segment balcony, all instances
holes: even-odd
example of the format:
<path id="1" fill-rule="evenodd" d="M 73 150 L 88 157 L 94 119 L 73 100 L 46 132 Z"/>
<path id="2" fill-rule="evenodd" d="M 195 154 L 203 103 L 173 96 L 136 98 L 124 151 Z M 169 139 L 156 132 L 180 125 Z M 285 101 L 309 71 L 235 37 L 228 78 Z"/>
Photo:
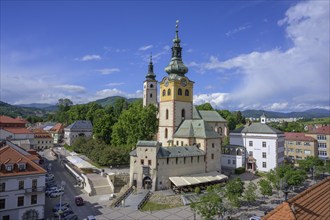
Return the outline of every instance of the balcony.
<path id="1" fill-rule="evenodd" d="M 45 187 L 43 186 L 39 186 L 41 187 L 34 187 L 25 189 L 25 193 L 31 193 L 40 192 L 44 192 L 45 191 Z"/>

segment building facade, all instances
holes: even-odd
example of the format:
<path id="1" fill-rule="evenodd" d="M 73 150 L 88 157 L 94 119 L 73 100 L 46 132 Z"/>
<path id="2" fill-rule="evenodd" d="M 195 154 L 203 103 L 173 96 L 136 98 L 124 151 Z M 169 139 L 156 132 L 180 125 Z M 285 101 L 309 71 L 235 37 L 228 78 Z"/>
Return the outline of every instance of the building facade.
<path id="1" fill-rule="evenodd" d="M 318 156 L 320 159 L 329 160 L 330 156 L 330 125 L 325 125 L 327 126 L 321 126 L 309 131 L 306 135 L 312 137 L 317 140 L 318 144 Z"/>
<path id="2" fill-rule="evenodd" d="M 34 149 L 37 150 L 42 150 L 52 148 L 54 145 L 54 140 L 51 134 L 41 129 L 35 128 L 37 129 L 31 129 L 34 135 Z"/>
<path id="3" fill-rule="evenodd" d="M 80 120 L 76 121 L 64 129 L 64 142 L 70 146 L 73 144 L 78 137 L 84 137 L 88 138 L 93 136 L 92 135 L 93 127 L 91 122 L 87 120 Z"/>
<path id="4" fill-rule="evenodd" d="M 0 219 L 5 220 L 20 219 L 24 220 L 33 219 L 44 219 L 45 203 L 45 177 L 46 171 L 37 164 L 39 158 L 26 152 L 9 142 L 0 148 Z"/>

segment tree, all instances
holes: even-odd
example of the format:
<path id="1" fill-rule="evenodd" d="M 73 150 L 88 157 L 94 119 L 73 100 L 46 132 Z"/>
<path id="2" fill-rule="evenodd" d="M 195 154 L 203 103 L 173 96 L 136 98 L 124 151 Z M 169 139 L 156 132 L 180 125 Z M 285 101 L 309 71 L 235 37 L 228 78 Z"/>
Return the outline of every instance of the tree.
<path id="1" fill-rule="evenodd" d="M 303 160 L 299 160 L 298 162 L 299 166 L 307 171 L 312 173 L 312 180 L 314 177 L 315 171 L 320 168 L 317 167 L 323 166 L 323 162 L 320 158 L 312 156 L 308 156 L 307 158 Z"/>
<path id="2" fill-rule="evenodd" d="M 94 120 L 93 121 L 93 134 L 95 138 L 103 140 L 106 144 L 110 144 L 111 142 L 111 140 L 112 128 L 115 123 L 115 119 L 113 114 L 107 114 L 107 112 L 103 109 L 97 109 L 92 116 Z"/>
<path id="3" fill-rule="evenodd" d="M 198 202 L 192 203 L 190 205 L 191 209 L 196 212 L 205 219 L 208 220 L 214 219 L 212 218 L 217 215 L 222 218 L 227 209 L 226 208 L 221 197 L 214 189 L 210 189 L 212 190 L 208 190 L 206 194 L 201 197 Z"/>
<path id="4" fill-rule="evenodd" d="M 73 103 L 70 99 L 66 98 L 63 99 L 62 97 L 61 99 L 59 99 L 57 104 L 55 105 L 57 105 L 59 110 L 62 111 L 68 111 L 71 105 L 72 107 Z"/>
<path id="5" fill-rule="evenodd" d="M 266 195 L 271 196 L 272 194 L 272 188 L 271 184 L 268 180 L 264 179 L 261 179 L 258 183 L 260 187 L 260 191 L 263 196 L 265 197 Z"/>
<path id="6" fill-rule="evenodd" d="M 233 206 L 238 207 L 239 207 L 239 197 L 241 197 L 244 191 L 244 184 L 240 178 L 237 178 L 228 182 L 225 188 L 225 194 L 226 198 L 230 201 Z"/>
<path id="7" fill-rule="evenodd" d="M 209 103 L 206 103 L 196 106 L 196 109 L 199 110 L 214 110 L 211 104 Z"/>
<path id="8" fill-rule="evenodd" d="M 227 119 L 227 123 L 229 130 L 234 130 L 236 127 L 237 123 L 236 122 L 236 118 L 235 120 L 234 116 L 229 116 Z"/>
<path id="9" fill-rule="evenodd" d="M 256 184 L 255 184 L 251 181 L 250 181 L 245 191 L 244 192 L 244 198 L 245 198 L 247 202 L 252 202 L 256 201 L 257 196 L 256 193 L 257 188 Z"/>
<path id="10" fill-rule="evenodd" d="M 229 110 L 217 110 L 218 113 L 225 119 L 227 119 L 230 115 L 231 117 L 231 114 Z"/>

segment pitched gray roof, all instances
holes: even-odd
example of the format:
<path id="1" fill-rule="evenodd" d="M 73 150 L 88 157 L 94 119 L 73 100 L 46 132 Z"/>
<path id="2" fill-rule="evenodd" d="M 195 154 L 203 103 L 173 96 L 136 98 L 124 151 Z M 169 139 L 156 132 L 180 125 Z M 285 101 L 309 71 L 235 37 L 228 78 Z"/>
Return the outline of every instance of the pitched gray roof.
<path id="1" fill-rule="evenodd" d="M 187 138 L 191 137 L 200 138 L 220 138 L 220 135 L 213 130 L 212 127 L 209 126 L 206 121 L 201 119 L 197 119 L 193 120 L 189 119 L 190 120 L 184 120 L 183 122 L 173 135 L 173 137 L 178 138 Z"/>
<path id="2" fill-rule="evenodd" d="M 203 110 L 199 111 L 200 114 L 202 118 L 203 119 L 208 122 L 226 122 L 226 120 L 216 111 L 206 111 Z"/>
<path id="3" fill-rule="evenodd" d="M 72 130 L 70 131 L 77 130 L 88 130 L 92 131 L 93 128 L 92 123 L 88 120 L 78 120 L 76 121 L 64 129 Z"/>
<path id="4" fill-rule="evenodd" d="M 243 127 L 237 129 L 233 131 L 230 132 L 233 133 L 254 133 L 271 134 L 284 134 L 283 132 L 277 129 L 273 128 L 270 126 L 266 124 L 258 123 L 253 123 L 250 125 L 246 125 Z"/>
<path id="5" fill-rule="evenodd" d="M 155 147 L 157 146 L 159 142 L 157 141 L 149 141 L 139 140 L 136 146 L 144 146 L 151 147 Z"/>
<path id="6" fill-rule="evenodd" d="M 182 147 L 184 146 L 177 147 L 173 146 L 171 147 L 161 147 L 159 150 L 157 154 L 157 158 L 162 158 L 181 157 L 200 156 L 206 155 L 204 151 L 199 149 L 195 146 L 188 146 Z"/>
<path id="7" fill-rule="evenodd" d="M 193 119 L 202 119 L 202 118 L 199 112 L 196 108 L 197 107 L 193 106 Z"/>

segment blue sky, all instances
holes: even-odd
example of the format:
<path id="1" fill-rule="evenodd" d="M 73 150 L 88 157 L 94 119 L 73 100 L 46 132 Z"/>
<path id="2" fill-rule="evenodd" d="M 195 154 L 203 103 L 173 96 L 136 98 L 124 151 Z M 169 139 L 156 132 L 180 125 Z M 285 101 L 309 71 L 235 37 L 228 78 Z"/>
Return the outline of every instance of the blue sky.
<path id="1" fill-rule="evenodd" d="M 164 69 L 170 61 L 172 41 L 175 33 L 175 21 L 180 19 L 179 34 L 183 51 L 183 61 L 190 68 L 186 76 L 195 81 L 194 94 L 194 104 L 209 102 L 216 108 L 233 110 L 260 109 L 276 111 L 299 111 L 317 107 L 330 109 L 329 30 L 329 0 L 301 1 L 268 1 L 1 1 L 1 100 L 10 104 L 43 103 L 56 103 L 59 98 L 69 98 L 75 103 L 84 103 L 109 96 L 142 97 L 142 86 L 147 70 L 149 55 L 153 53 L 154 69 L 159 81 L 166 75 Z"/>

